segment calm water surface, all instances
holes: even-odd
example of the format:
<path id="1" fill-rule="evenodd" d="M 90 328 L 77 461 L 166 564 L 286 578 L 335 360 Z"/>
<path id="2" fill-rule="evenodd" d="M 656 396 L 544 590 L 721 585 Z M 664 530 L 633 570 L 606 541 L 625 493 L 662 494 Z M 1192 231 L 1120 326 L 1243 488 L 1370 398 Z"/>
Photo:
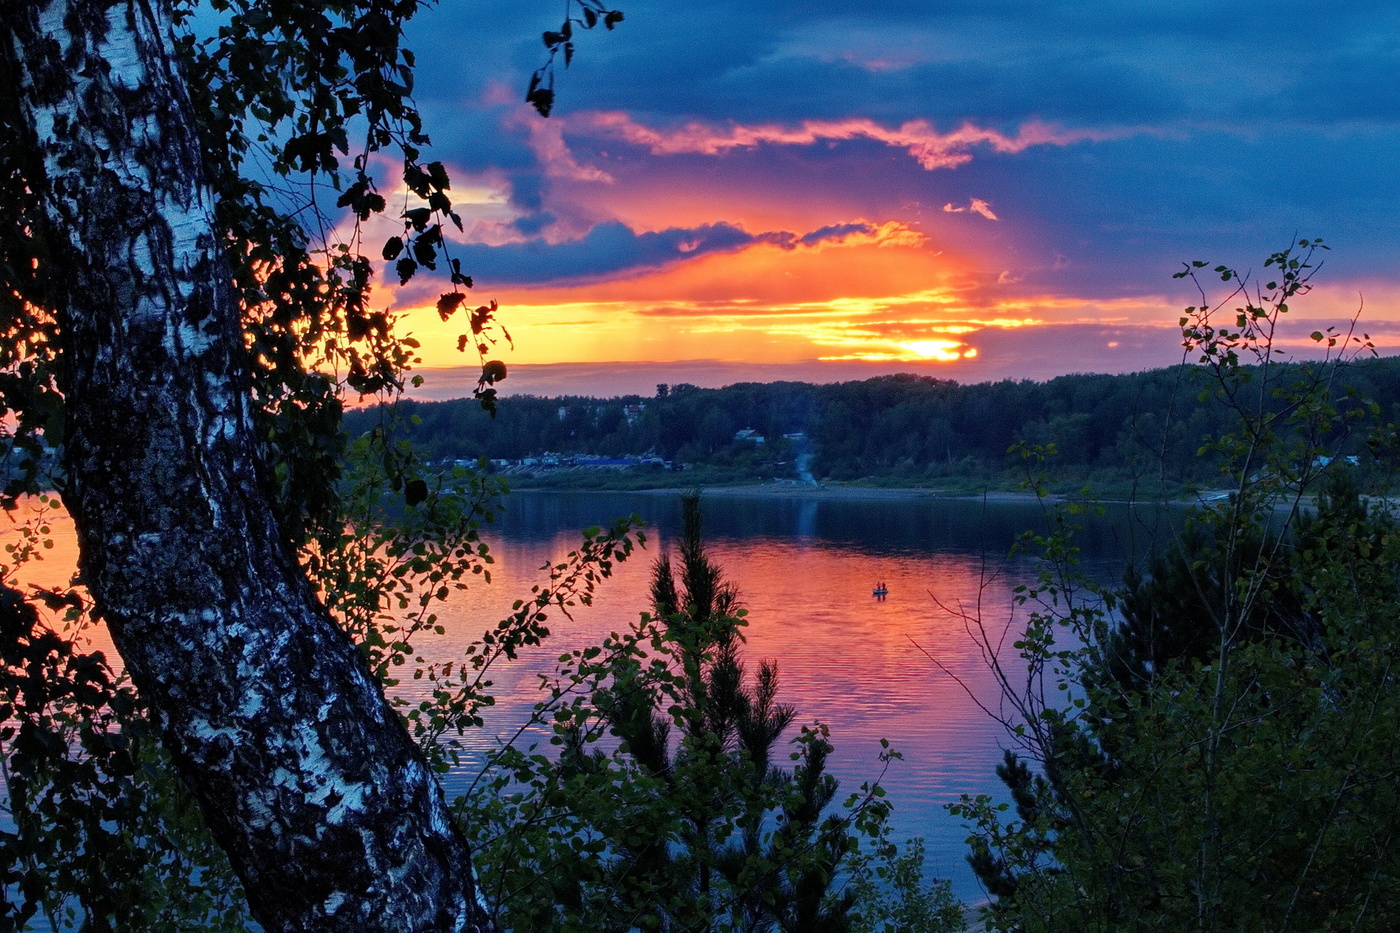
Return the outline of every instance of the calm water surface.
<path id="1" fill-rule="evenodd" d="M 887 738 L 903 755 L 882 778 L 893 804 L 896 838 L 925 837 L 932 875 L 950 878 L 964 900 L 983 897 L 964 859 L 966 829 L 942 809 L 962 793 L 1001 792 L 993 771 L 1005 742 L 1001 730 L 968 694 L 994 706 L 997 694 L 980 651 L 959 611 L 978 616 L 995 632 L 1014 618 L 1012 588 L 1035 580 L 1035 561 L 1006 555 L 1018 532 L 1045 523 L 1041 508 L 1033 503 L 882 497 L 853 500 L 802 494 L 780 497 L 713 492 L 701 498 L 710 553 L 740 590 L 748 615 L 746 656 L 752 669 L 761 658 L 778 661 L 781 701 L 796 706 L 799 723 L 826 722 L 836 749 L 829 767 L 848 792 L 880 774 L 880 738 Z M 448 778 L 449 795 L 466 788 L 489 752 L 528 722 L 541 675 L 550 675 L 560 654 L 626 628 L 647 607 L 650 565 L 678 533 L 680 510 L 677 494 L 569 493 L 533 491 L 508 496 L 506 513 L 485 534 L 495 559 L 492 582 L 455 595 L 439 613 L 447 634 L 419 646 L 428 661 L 453 660 L 535 585 L 547 582 L 540 566 L 560 560 L 580 543 L 580 529 L 634 513 L 647 521 L 647 544 L 598 589 L 593 606 L 578 608 L 572 621 L 555 614 L 549 642 L 493 669 L 496 706 L 487 711 L 487 728 L 467 734 L 464 766 Z M 1086 571 L 1105 580 L 1117 577 L 1130 539 L 1125 512 L 1091 522 L 1081 537 Z M 53 524 L 57 547 L 24 573 L 28 582 L 61 586 L 75 564 L 71 523 L 60 516 Z M 890 592 L 882 602 L 872 598 L 871 588 L 882 580 Z M 95 647 L 111 650 L 104 630 L 93 634 Z M 546 733 L 534 729 L 521 741 L 544 742 Z M 407 678 L 399 691 L 413 697 L 415 683 Z"/>
<path id="2" fill-rule="evenodd" d="M 974 901 L 983 896 L 964 860 L 966 829 L 943 810 L 962 793 L 1001 793 L 994 771 L 1004 748 L 1004 734 L 968 693 L 994 707 L 998 693 L 960 611 L 978 616 L 995 633 L 1014 618 L 1012 590 L 1035 580 L 1037 565 L 1030 557 L 1006 557 L 1019 532 L 1046 524 L 1042 507 L 1033 503 L 897 498 L 840 499 L 811 496 L 773 497 L 714 492 L 702 496 L 705 534 L 712 556 L 739 588 L 748 617 L 746 656 L 752 669 L 762 658 L 778 661 L 781 700 L 798 708 L 797 723 L 828 723 L 836 750 L 830 768 L 848 792 L 880 774 L 880 738 L 887 738 L 903 755 L 882 778 L 894 806 L 895 837 L 924 836 L 933 875 L 952 879 L 959 896 Z M 467 738 L 471 764 L 449 780 L 449 791 L 466 785 L 492 746 L 528 720 L 540 674 L 549 674 L 558 655 L 620 630 L 647 608 L 650 566 L 680 531 L 678 495 L 531 491 L 511 494 L 504 518 L 486 535 L 497 561 L 491 585 L 460 594 L 442 614 L 449 630 L 443 649 L 481 635 L 482 623 L 508 614 L 511 602 L 547 578 L 537 568 L 560 560 L 580 543 L 579 529 L 635 512 L 649 523 L 647 545 L 600 587 L 593 606 L 553 620 L 551 642 L 495 672 L 497 706 L 488 712 L 487 729 Z M 1085 570 L 1103 579 L 1116 579 L 1131 535 L 1143 533 L 1120 512 L 1089 523 L 1081 537 Z M 881 580 L 890 592 L 884 601 L 872 599 L 871 590 Z M 545 732 L 534 731 L 523 740 L 544 742 Z"/>

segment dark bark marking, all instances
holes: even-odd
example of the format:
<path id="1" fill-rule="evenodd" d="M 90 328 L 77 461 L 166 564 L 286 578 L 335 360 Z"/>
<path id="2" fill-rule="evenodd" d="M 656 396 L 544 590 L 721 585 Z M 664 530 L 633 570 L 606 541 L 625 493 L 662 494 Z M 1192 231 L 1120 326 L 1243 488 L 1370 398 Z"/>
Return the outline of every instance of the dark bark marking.
<path id="1" fill-rule="evenodd" d="M 20 55 L 30 133 L 49 120 L 34 178 L 44 184 L 50 241 L 69 245 L 73 267 L 57 300 L 64 338 L 69 487 L 63 496 L 78 525 L 82 572 L 137 685 L 156 713 L 173 754 L 245 883 L 256 917 L 269 929 L 449 930 L 487 928 L 475 900 L 466 847 L 421 756 L 374 683 L 361 655 L 316 600 L 276 527 L 255 451 L 237 306 L 212 223 L 212 194 L 204 183 L 190 109 L 173 64 L 166 4 L 141 0 L 23 0 L 0 21 L 1 38 Z M 45 36 L 39 20 L 48 9 L 63 9 L 68 36 Z"/>

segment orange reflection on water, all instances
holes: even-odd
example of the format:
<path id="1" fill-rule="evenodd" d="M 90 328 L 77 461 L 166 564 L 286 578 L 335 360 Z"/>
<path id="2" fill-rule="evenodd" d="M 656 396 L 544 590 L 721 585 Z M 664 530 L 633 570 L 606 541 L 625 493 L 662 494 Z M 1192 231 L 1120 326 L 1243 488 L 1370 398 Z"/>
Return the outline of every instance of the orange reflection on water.
<path id="1" fill-rule="evenodd" d="M 902 755 L 883 780 L 895 805 L 896 837 L 927 836 L 933 873 L 956 878 L 960 895 L 978 894 L 963 861 L 965 830 L 941 809 L 963 793 L 995 792 L 993 769 L 1000 760 L 1004 733 L 968 694 L 995 708 L 998 694 L 983 655 L 961 613 L 978 614 L 996 638 L 1012 617 L 1011 588 L 1030 581 L 1035 569 L 1028 563 L 984 562 L 978 555 L 960 552 L 879 554 L 823 542 L 773 538 L 714 540 L 709 552 L 740 590 L 748 616 L 746 655 L 753 670 L 761 659 L 777 660 L 782 702 L 796 706 L 798 724 L 821 720 L 829 725 L 836 750 L 831 767 L 848 792 L 879 775 L 880 738 L 887 738 Z M 470 762 L 449 781 L 449 791 L 467 785 L 485 755 L 529 719 L 541 675 L 550 675 L 561 652 L 595 643 L 634 622 L 648 604 L 650 566 L 666 541 L 653 535 L 648 550 L 624 564 L 598 591 L 594 605 L 552 620 L 550 642 L 497 669 L 493 677 L 498 705 L 486 711 L 487 728 L 465 738 Z M 545 576 L 533 570 L 577 547 L 577 534 L 562 532 L 545 542 L 497 542 L 492 584 L 456 596 L 442 613 L 448 635 L 429 649 L 428 660 L 442 661 L 456 656 Z M 522 740 L 546 747 L 547 729 L 529 729 Z M 872 587 L 883 581 L 890 593 L 883 601 L 872 598 Z"/>
<path id="2" fill-rule="evenodd" d="M 781 701 L 797 707 L 797 723 L 826 722 L 837 750 L 830 765 L 847 792 L 879 774 L 880 738 L 887 738 L 904 755 L 883 779 L 895 807 L 896 836 L 927 836 L 932 872 L 954 878 L 963 897 L 977 894 L 962 859 L 964 830 L 941 810 L 961 793 L 992 792 L 1004 734 L 972 698 L 994 706 L 998 695 L 984 657 L 963 615 L 981 618 L 995 638 L 1012 617 L 1012 587 L 1032 581 L 1032 564 L 982 558 L 965 550 L 873 550 L 798 534 L 790 537 L 761 536 L 717 538 L 710 553 L 739 588 L 748 614 L 746 655 L 753 669 L 762 658 L 778 662 Z M 648 605 L 651 564 L 667 543 L 664 532 L 649 528 L 647 548 L 616 568 L 615 575 L 599 587 L 592 606 L 575 608 L 572 620 L 554 610 L 546 645 L 522 650 L 517 660 L 498 662 L 489 675 L 498 704 L 486 711 L 487 726 L 463 737 L 468 757 L 462 770 L 448 777 L 449 794 L 465 788 L 489 752 L 527 723 L 540 693 L 540 679 L 553 673 L 561 653 L 591 645 L 633 624 Z M 559 562 L 580 543 L 577 531 L 560 531 L 532 540 L 492 536 L 492 583 L 473 578 L 470 590 L 453 594 L 437 612 L 447 634 L 421 637 L 416 647 L 426 663 L 462 662 L 469 647 L 547 577 L 540 565 Z M 77 561 L 72 521 L 63 514 L 48 515 L 53 546 L 15 575 L 23 585 L 65 586 Z M 427 694 L 427 684 L 407 672 L 394 692 L 416 702 Z M 105 628 L 96 625 L 85 636 L 117 666 L 119 662 Z M 523 742 L 545 742 L 545 729 L 526 731 Z M 870 591 L 879 582 L 888 588 L 888 597 L 877 601 Z"/>

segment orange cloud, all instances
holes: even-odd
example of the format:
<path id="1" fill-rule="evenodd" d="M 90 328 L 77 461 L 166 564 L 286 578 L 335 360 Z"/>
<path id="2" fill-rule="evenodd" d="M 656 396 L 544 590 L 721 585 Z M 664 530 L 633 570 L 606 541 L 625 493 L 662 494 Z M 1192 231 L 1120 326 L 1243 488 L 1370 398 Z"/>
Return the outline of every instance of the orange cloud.
<path id="1" fill-rule="evenodd" d="M 987 201 L 977 198 L 971 198 L 968 207 L 954 206 L 951 202 L 945 204 L 942 210 L 949 213 L 959 213 L 972 212 L 994 221 L 999 220 Z"/>
<path id="2" fill-rule="evenodd" d="M 1034 146 L 1053 145 L 1061 146 L 1119 138 L 1127 132 L 1092 129 L 1070 130 L 1037 120 L 1022 125 L 1014 137 L 967 122 L 949 133 L 939 133 L 927 120 L 913 120 L 891 128 L 864 117 L 830 121 L 806 120 L 794 127 L 772 124 L 715 126 L 694 121 L 675 129 L 661 130 L 645 127 L 623 112 L 586 112 L 567 118 L 570 129 L 618 137 L 631 144 L 647 148 L 654 155 L 694 154 L 717 155 L 732 149 L 756 147 L 761 144 L 809 146 L 820 141 L 873 140 L 892 147 L 905 149 L 925 170 L 951 169 L 971 161 L 973 147 L 986 146 L 999 153 L 1017 153 Z"/>
<path id="3" fill-rule="evenodd" d="M 1034 331 L 1042 327 L 1125 321 L 1167 320 L 1176 313 L 1162 298 L 1097 300 L 1053 295 L 1009 297 L 970 260 L 911 245 L 886 245 L 904 235 L 896 227 L 886 233 L 824 240 L 821 248 L 784 249 L 766 242 L 627 279 L 577 286 L 562 284 L 500 291 L 501 319 L 513 334 L 516 350 L 501 357 L 511 363 L 715 360 L 781 364 L 803 360 L 900 361 L 965 365 L 986 355 L 980 344 L 988 332 Z M 409 325 L 422 342 L 425 365 L 438 367 L 471 362 L 454 352 L 456 333 L 429 309 L 409 313 Z"/>
<path id="4" fill-rule="evenodd" d="M 759 243 L 732 253 L 711 254 L 648 274 L 585 286 L 555 285 L 511 292 L 501 296 L 503 301 L 545 302 L 578 300 L 581 296 L 598 302 L 633 301 L 660 307 L 716 303 L 776 308 L 848 298 L 858 300 L 896 294 L 912 294 L 937 289 L 973 287 L 973 267 L 966 259 L 927 248 L 917 232 L 886 223 L 871 233 L 856 233 L 834 242 L 822 240 L 816 247 L 787 249 L 772 243 Z"/>
<path id="5" fill-rule="evenodd" d="M 549 177 L 569 180 L 610 184 L 615 180 L 610 174 L 599 168 L 582 164 L 577 161 L 563 139 L 564 123 L 560 120 L 543 120 L 538 118 L 530 108 L 522 107 L 507 120 L 508 125 L 523 126 L 528 131 L 529 145 Z"/>

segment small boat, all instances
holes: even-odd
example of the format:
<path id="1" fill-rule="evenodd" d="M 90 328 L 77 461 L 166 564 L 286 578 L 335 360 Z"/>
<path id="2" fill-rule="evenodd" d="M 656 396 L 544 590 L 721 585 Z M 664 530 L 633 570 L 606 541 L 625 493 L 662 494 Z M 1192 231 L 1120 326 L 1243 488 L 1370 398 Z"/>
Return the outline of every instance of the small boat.
<path id="1" fill-rule="evenodd" d="M 879 599 L 883 599 L 888 595 L 888 590 L 882 583 L 872 590 L 872 597 Z"/>

